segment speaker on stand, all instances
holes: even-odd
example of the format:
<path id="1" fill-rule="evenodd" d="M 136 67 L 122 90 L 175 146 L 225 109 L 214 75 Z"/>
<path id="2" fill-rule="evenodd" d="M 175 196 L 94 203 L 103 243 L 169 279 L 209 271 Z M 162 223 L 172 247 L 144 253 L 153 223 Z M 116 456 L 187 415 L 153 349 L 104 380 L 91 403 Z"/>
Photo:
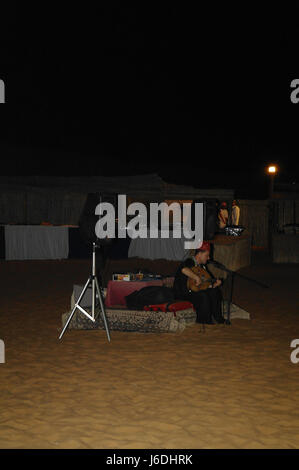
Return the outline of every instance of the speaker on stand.
<path id="1" fill-rule="evenodd" d="M 89 193 L 87 196 L 86 201 L 80 216 L 79 223 L 79 232 L 82 240 L 90 249 L 90 257 L 92 254 L 92 244 L 95 243 L 102 248 L 97 250 L 96 251 L 96 257 L 97 275 L 101 283 L 102 281 L 102 276 L 101 274 L 104 268 L 106 262 L 108 249 L 115 241 L 115 239 L 100 239 L 96 236 L 95 229 L 96 224 L 100 217 L 94 213 L 97 205 L 102 202 L 110 202 L 114 207 L 117 213 L 116 202 L 117 200 L 116 195 L 104 194 L 98 192 L 96 193 Z"/>

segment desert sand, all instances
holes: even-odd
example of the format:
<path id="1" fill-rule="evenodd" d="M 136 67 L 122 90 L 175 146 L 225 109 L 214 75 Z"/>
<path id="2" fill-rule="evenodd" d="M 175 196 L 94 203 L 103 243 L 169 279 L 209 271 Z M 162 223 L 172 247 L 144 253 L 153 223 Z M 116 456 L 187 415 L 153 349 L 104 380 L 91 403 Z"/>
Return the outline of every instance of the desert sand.
<path id="1" fill-rule="evenodd" d="M 61 329 L 61 314 L 69 310 L 73 284 L 84 283 L 89 274 L 90 264 L 88 260 L 0 262 L 1 301 L 0 318 L 0 337 L 5 343 L 5 363 L 0 365 L 1 410 L 0 415 L 0 447 L 26 449 L 212 449 L 250 449 L 278 448 L 289 449 L 299 447 L 299 365 L 291 362 L 291 341 L 299 336 L 299 298 L 298 289 L 299 265 L 272 265 L 266 257 L 257 254 L 251 266 L 239 272 L 271 285 L 268 290 L 236 277 L 233 301 L 251 314 L 251 320 L 234 319 L 231 325 L 208 325 L 204 334 L 200 330 L 200 325 L 189 326 L 181 333 L 149 334 L 112 331 L 110 344 L 104 331 L 67 330 L 62 339 L 58 339 Z"/>

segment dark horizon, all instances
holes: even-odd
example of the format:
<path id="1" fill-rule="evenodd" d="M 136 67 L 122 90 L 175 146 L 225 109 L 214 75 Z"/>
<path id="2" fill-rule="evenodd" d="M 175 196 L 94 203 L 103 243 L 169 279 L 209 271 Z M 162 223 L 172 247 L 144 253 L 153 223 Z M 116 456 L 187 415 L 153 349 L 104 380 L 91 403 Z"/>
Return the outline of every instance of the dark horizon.
<path id="1" fill-rule="evenodd" d="M 299 31 L 294 17 L 274 9 L 268 12 L 238 9 L 236 21 L 227 5 L 217 16 L 211 11 L 159 7 L 159 15 L 154 9 L 145 11 L 140 7 L 105 6 L 93 12 L 83 11 L 48 12 L 38 17 L 42 12 L 25 12 L 34 31 L 31 38 L 24 29 L 17 27 L 13 15 L 7 18 L 6 29 L 1 46 L 0 75 L 6 86 L 6 105 L 0 106 L 2 163 L 2 175 L 109 175 L 155 173 L 170 182 L 201 187 L 224 187 L 235 189 L 237 197 L 267 198 L 267 176 L 263 170 L 268 163 L 277 163 L 280 169 L 275 181 L 283 183 L 299 183 L 298 143 L 299 105 L 291 102 L 291 81 L 299 77 L 296 61 L 296 38 Z M 8 146 L 14 146 L 9 158 L 4 150 Z"/>

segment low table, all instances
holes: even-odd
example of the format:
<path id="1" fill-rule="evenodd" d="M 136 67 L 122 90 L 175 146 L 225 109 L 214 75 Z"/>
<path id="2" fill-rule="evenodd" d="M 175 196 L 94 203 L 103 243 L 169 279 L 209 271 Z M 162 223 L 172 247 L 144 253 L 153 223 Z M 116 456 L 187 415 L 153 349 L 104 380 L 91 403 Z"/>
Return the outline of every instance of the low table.
<path id="1" fill-rule="evenodd" d="M 138 281 L 111 281 L 113 280 L 108 281 L 106 298 L 105 299 L 105 303 L 106 307 L 121 306 L 126 306 L 126 301 L 125 297 L 133 292 L 149 286 L 164 286 L 162 278 L 161 280 L 143 281 L 142 280 Z"/>

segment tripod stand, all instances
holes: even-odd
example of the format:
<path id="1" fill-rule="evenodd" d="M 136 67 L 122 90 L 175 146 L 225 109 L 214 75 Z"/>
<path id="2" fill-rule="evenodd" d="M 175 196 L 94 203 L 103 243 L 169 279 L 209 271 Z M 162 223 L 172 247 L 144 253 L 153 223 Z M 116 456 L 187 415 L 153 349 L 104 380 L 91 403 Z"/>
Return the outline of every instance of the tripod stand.
<path id="1" fill-rule="evenodd" d="M 232 301 L 233 287 L 234 276 L 237 275 L 237 276 L 247 280 L 255 283 L 260 286 L 264 288 L 269 288 L 269 286 L 260 282 L 231 270 L 222 264 L 216 261 L 210 259 L 209 263 L 222 270 L 226 271 L 228 274 L 229 290 L 228 307 L 227 314 L 227 318 L 224 322 L 229 325 L 231 324 L 230 317 L 230 310 Z"/>
<path id="2" fill-rule="evenodd" d="M 95 251 L 97 246 L 95 242 L 93 242 L 92 261 L 92 273 L 89 277 L 69 317 L 66 322 L 64 327 L 59 337 L 61 339 L 71 320 L 77 308 L 88 318 L 93 322 L 95 322 L 95 307 L 96 291 L 100 302 L 102 316 L 108 339 L 110 343 L 110 335 L 106 317 L 104 305 L 101 292 L 99 286 L 98 280 L 96 275 L 95 256 Z M 80 306 L 80 302 L 90 284 L 92 285 L 92 313 L 91 315 L 85 310 Z"/>

